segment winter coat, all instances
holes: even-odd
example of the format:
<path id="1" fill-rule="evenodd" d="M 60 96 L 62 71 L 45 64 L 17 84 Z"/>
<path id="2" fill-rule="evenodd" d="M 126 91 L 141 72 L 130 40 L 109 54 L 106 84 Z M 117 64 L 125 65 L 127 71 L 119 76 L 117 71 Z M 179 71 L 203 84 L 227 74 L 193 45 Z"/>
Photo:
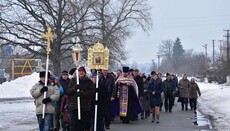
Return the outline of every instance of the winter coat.
<path id="1" fill-rule="evenodd" d="M 148 91 L 150 95 L 148 96 L 150 96 L 149 101 L 150 105 L 160 105 L 161 103 L 161 98 L 162 86 L 162 82 L 159 78 L 156 80 L 151 80 L 148 85 Z M 152 92 L 156 92 L 155 93 L 153 96 Z"/>
<path id="2" fill-rule="evenodd" d="M 103 81 L 102 79 L 99 80 L 98 89 L 98 113 L 97 115 L 101 117 L 103 117 L 107 115 L 107 113 L 111 114 L 110 113 L 109 111 L 108 113 L 108 104 L 106 103 L 110 102 L 110 96 L 108 92 L 107 87 Z M 92 98 L 92 114 L 94 118 L 95 105 L 96 101 L 95 103 L 95 93 L 94 96 Z M 96 85 L 93 86 L 96 88 Z"/>
<path id="3" fill-rule="evenodd" d="M 79 85 L 81 94 L 80 99 L 80 105 L 81 109 L 88 110 L 92 109 L 91 108 L 91 99 L 94 94 L 95 90 L 92 80 L 87 77 L 82 78 L 84 79 L 79 79 Z M 77 91 L 75 88 L 77 85 L 76 79 L 75 77 L 71 79 L 66 89 L 65 90 L 65 94 L 68 95 L 68 104 L 69 110 L 77 110 L 77 93 L 76 95 Z"/>
<path id="4" fill-rule="evenodd" d="M 149 93 L 148 92 L 144 92 L 143 95 L 143 99 L 140 99 L 141 106 L 143 111 L 148 111 L 150 109 L 149 102 Z M 148 90 L 148 82 L 146 82 L 143 84 L 144 90 L 146 90 L 144 89 Z"/>
<path id="5" fill-rule="evenodd" d="M 64 91 L 67 87 L 70 80 L 68 77 L 65 81 L 61 76 L 59 79 L 60 85 L 63 87 Z"/>
<path id="6" fill-rule="evenodd" d="M 178 89 L 179 87 L 179 97 L 186 98 L 190 97 L 189 96 L 189 91 L 190 83 L 188 79 L 183 80 L 185 79 L 181 79 L 179 82 L 178 87 L 179 85 Z"/>
<path id="7" fill-rule="evenodd" d="M 117 92 L 115 84 L 115 79 L 111 74 L 107 74 L 107 76 L 105 79 L 103 75 L 100 75 L 99 79 L 104 85 L 107 89 L 108 90 L 108 94 L 109 100 L 111 97 L 115 98 L 116 96 L 116 90 Z"/>
<path id="8" fill-rule="evenodd" d="M 138 95 L 139 97 L 143 97 L 144 90 L 143 87 L 143 81 L 142 77 L 138 75 L 139 76 L 134 77 L 135 82 L 137 83 L 138 89 Z"/>
<path id="9" fill-rule="evenodd" d="M 35 99 L 36 111 L 37 116 L 38 114 L 42 114 L 43 110 L 43 105 L 42 101 L 44 98 L 44 93 L 42 93 L 39 91 L 43 88 L 44 84 L 40 81 L 38 82 L 34 85 L 30 91 L 30 92 L 32 96 Z M 55 114 L 55 110 L 54 103 L 56 100 L 57 102 L 60 96 L 59 89 L 54 86 L 48 84 L 48 86 L 47 84 L 48 90 L 46 94 L 46 97 L 48 97 L 53 101 L 48 103 L 47 103 L 45 107 L 45 113 Z"/>
<path id="10" fill-rule="evenodd" d="M 165 96 L 172 96 L 175 91 L 176 91 L 176 87 L 174 81 L 170 79 L 171 80 L 167 80 L 167 79 L 163 81 L 163 91 Z"/>
<path id="11" fill-rule="evenodd" d="M 63 121 L 68 122 L 69 122 L 70 119 L 68 113 L 68 103 L 67 105 L 68 96 L 66 95 L 64 95 L 62 99 L 61 105 L 60 108 L 60 112 L 64 113 L 63 114 Z"/>
<path id="12" fill-rule="evenodd" d="M 198 93 L 200 97 L 201 94 L 198 84 L 194 82 L 195 83 L 190 83 L 191 87 L 190 85 L 189 92 L 189 98 L 197 98 L 198 97 L 197 93 Z"/>
<path id="13" fill-rule="evenodd" d="M 175 75 L 174 78 L 171 80 L 174 82 L 176 89 L 178 86 L 178 79 Z"/>

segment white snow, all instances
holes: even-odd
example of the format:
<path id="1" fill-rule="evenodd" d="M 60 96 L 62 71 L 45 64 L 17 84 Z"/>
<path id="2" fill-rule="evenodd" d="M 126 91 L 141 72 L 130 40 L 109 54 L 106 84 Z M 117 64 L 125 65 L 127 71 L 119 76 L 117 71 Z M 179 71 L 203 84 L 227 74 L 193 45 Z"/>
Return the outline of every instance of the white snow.
<path id="1" fill-rule="evenodd" d="M 198 100 L 199 102 L 199 110 L 206 115 L 208 115 L 212 116 L 214 121 L 215 127 L 218 130 L 229 130 L 230 128 L 230 86 L 218 85 L 214 83 L 198 83 L 199 86 L 201 91 L 201 98 L 200 96 Z M 39 81 L 39 77 L 38 73 L 34 73 L 34 74 L 27 76 L 22 77 L 17 79 L 10 82 L 6 82 L 0 85 L 0 99 L 3 98 L 16 98 L 27 97 L 31 97 L 30 92 L 30 90 L 34 84 L 38 81 Z M 34 111 L 35 108 L 32 104 L 33 104 L 32 102 L 29 108 L 28 111 Z M 4 125 L 0 124 L 0 127 Z"/>
<path id="2" fill-rule="evenodd" d="M 26 97 L 31 97 L 30 92 L 30 90 L 35 83 L 39 81 L 39 74 L 37 73 L 32 73 L 34 74 L 18 78 L 9 82 L 5 82 L 2 84 L 0 84 L 0 98 L 9 98 Z"/>
<path id="3" fill-rule="evenodd" d="M 214 83 L 198 83 L 199 86 L 201 91 L 201 97 L 198 99 L 199 103 L 199 110 L 206 115 L 208 115 L 212 117 L 214 121 L 214 128 L 218 130 L 229 130 L 230 128 L 230 87 L 228 86 L 222 85 L 218 85 Z"/>

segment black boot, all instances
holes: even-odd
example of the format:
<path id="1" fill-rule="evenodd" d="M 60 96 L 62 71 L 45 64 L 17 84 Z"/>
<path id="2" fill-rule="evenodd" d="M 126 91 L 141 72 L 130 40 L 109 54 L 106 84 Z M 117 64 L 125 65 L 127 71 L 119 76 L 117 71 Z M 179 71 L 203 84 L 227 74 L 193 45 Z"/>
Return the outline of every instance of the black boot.
<path id="1" fill-rule="evenodd" d="M 154 124 L 155 120 L 155 114 L 152 114 L 152 121 Z"/>

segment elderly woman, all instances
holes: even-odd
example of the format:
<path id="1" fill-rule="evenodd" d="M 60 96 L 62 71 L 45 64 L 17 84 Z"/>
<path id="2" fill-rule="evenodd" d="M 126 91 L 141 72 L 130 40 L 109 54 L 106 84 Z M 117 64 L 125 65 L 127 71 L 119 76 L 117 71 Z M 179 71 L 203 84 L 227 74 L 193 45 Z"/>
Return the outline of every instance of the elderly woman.
<path id="1" fill-rule="evenodd" d="M 195 81 L 193 77 L 190 81 L 190 85 L 191 85 L 189 89 L 189 101 L 191 110 L 195 109 L 193 110 L 196 111 L 197 107 L 197 103 L 198 93 L 200 97 L 201 95 L 201 93 L 198 85 Z"/>
<path id="2" fill-rule="evenodd" d="M 188 111 L 188 103 L 189 93 L 190 83 L 188 79 L 187 80 L 187 75 L 185 74 L 184 73 L 183 77 L 179 82 L 179 88 L 178 86 L 179 90 L 179 97 L 178 101 L 181 102 L 181 105 L 183 111 L 185 106 L 185 110 Z"/>

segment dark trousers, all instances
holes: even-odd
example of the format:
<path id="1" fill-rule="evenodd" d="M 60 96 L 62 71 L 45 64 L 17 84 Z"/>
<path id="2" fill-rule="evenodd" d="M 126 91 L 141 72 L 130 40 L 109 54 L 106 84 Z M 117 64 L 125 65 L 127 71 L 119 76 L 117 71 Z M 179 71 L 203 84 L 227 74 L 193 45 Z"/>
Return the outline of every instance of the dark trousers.
<path id="1" fill-rule="evenodd" d="M 189 98 L 190 108 L 196 110 L 197 108 L 197 98 Z"/>
<path id="2" fill-rule="evenodd" d="M 70 123 L 62 120 L 62 131 L 69 131 L 70 129 Z"/>
<path id="3" fill-rule="evenodd" d="M 104 124 L 105 126 L 104 121 L 104 117 L 98 116 L 97 119 L 97 128 L 96 126 L 97 130 L 98 131 L 105 131 L 105 129 Z M 92 127 L 91 127 L 93 131 L 94 129 L 94 119 L 93 117 L 91 124 L 92 122 Z"/>
<path id="4" fill-rule="evenodd" d="M 80 131 L 89 130 L 91 126 L 91 114 L 90 110 L 87 110 L 81 109 L 81 120 L 78 120 L 78 111 L 76 110 L 71 110 L 69 111 L 70 119 L 70 131 Z"/>
<path id="5" fill-rule="evenodd" d="M 165 111 L 169 111 L 167 110 L 171 111 L 173 106 L 173 100 L 174 102 L 173 95 L 165 95 L 165 102 L 164 100 Z"/>
<path id="6" fill-rule="evenodd" d="M 39 126 L 39 130 L 42 131 L 51 131 L 53 126 L 53 114 L 47 113 L 46 112 L 44 119 L 42 118 L 42 114 L 37 115 L 37 118 Z"/>
<path id="7" fill-rule="evenodd" d="M 56 110 L 55 117 L 55 124 L 58 131 L 60 128 L 60 120 L 59 122 L 60 118 L 60 111 L 58 110 Z"/>
<path id="8" fill-rule="evenodd" d="M 106 106 L 108 107 L 105 108 L 106 112 L 105 114 L 107 114 L 105 116 L 104 123 L 106 127 L 110 127 L 111 117 L 111 101 L 109 101 L 105 104 L 108 104 Z"/>
<path id="9" fill-rule="evenodd" d="M 182 103 L 181 101 L 182 110 L 184 110 L 184 106 L 186 111 L 187 109 L 188 111 L 188 98 L 181 98 Z"/>

